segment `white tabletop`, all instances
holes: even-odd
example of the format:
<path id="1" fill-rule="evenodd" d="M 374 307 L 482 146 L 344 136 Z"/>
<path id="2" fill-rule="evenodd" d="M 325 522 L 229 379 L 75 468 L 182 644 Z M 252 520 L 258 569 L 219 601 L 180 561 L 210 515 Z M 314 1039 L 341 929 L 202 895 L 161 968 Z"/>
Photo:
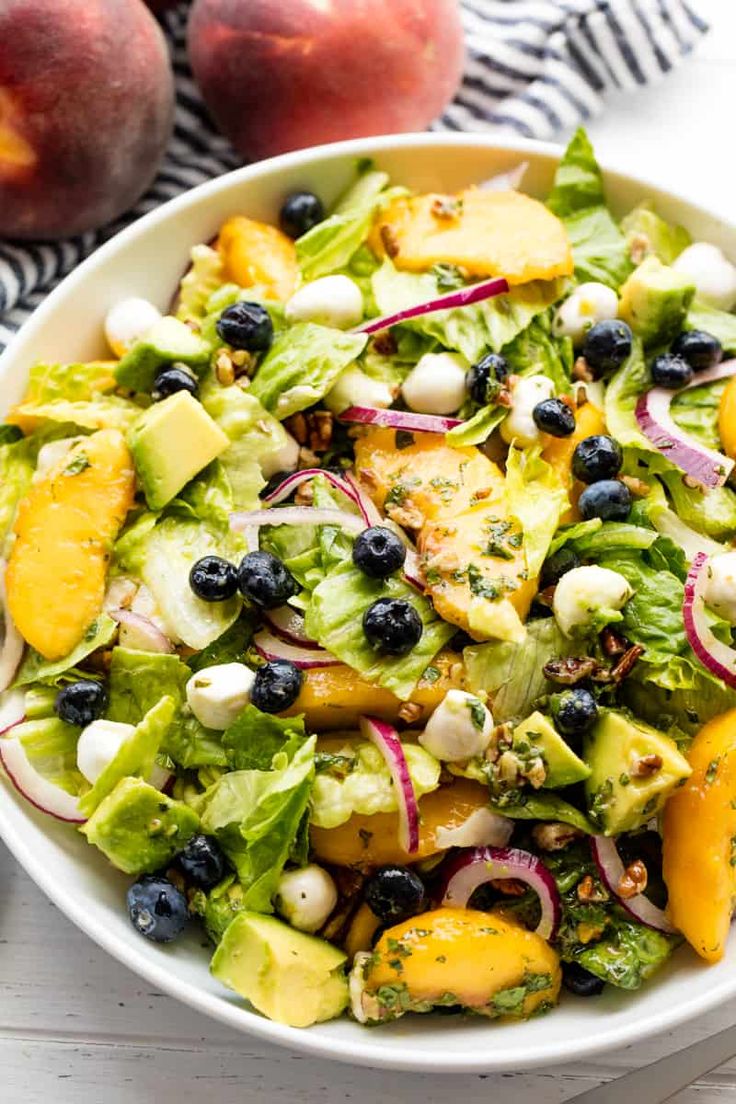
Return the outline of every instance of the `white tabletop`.
<path id="1" fill-rule="evenodd" d="M 442 1099 L 450 1087 L 454 1098 L 470 1104 L 557 1104 L 603 1080 L 667 1054 L 736 1021 L 736 1001 L 680 1030 L 589 1062 L 510 1076 L 440 1078 L 368 1071 L 298 1056 L 235 1034 L 155 991 L 100 950 L 54 909 L 0 845 L 0 1100 L 15 1104 L 199 1104 L 209 1098 L 219 1104 L 336 1104 L 351 1100 L 357 1104 L 411 1104 Z M 589 129 L 602 159 L 617 163 L 731 216 L 734 108 L 736 101 L 736 3 L 732 0 L 691 0 L 713 24 L 712 33 L 693 58 L 661 86 L 633 97 L 618 97 Z M 736 1061 L 677 1097 L 679 1104 L 715 1104 L 736 1101 Z"/>

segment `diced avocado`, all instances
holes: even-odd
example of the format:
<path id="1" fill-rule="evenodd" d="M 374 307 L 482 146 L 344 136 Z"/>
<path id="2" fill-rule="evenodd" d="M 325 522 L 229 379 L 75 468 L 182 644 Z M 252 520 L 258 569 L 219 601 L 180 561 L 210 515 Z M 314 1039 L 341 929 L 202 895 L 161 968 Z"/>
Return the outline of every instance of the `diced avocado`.
<path id="1" fill-rule="evenodd" d="M 345 953 L 324 940 L 295 930 L 274 917 L 248 911 L 239 913 L 229 925 L 212 959 L 211 970 L 216 978 L 250 1002 L 256 1009 L 274 1021 L 297 1027 L 304 1027 L 339 1016 L 348 1004 L 348 986 L 344 971 Z"/>
<path id="2" fill-rule="evenodd" d="M 624 233 L 631 252 L 635 256 L 639 253 L 637 260 L 641 260 L 644 256 L 654 255 L 666 265 L 671 265 L 679 255 L 692 241 L 690 234 L 684 227 L 667 222 L 658 215 L 649 203 L 645 202 L 633 209 L 621 222 L 621 228 Z"/>
<path id="3" fill-rule="evenodd" d="M 645 346 L 670 342 L 681 330 L 696 287 L 686 276 L 665 265 L 656 256 L 648 256 L 632 273 L 622 287 L 620 293 L 619 317 L 630 325 L 632 329 L 642 340 Z"/>
<path id="4" fill-rule="evenodd" d="M 180 391 L 148 408 L 128 431 L 127 440 L 148 505 L 153 510 L 161 509 L 200 471 L 228 447 L 230 440 L 189 391 Z"/>
<path id="5" fill-rule="evenodd" d="M 210 345 L 195 333 L 183 322 L 168 315 L 155 324 L 150 331 L 127 352 L 115 367 L 114 374 L 119 386 L 135 392 L 150 392 L 159 369 L 164 365 L 177 361 L 194 368 L 202 368 L 208 364 L 212 350 Z"/>
<path id="6" fill-rule="evenodd" d="M 154 872 L 167 864 L 185 845 L 198 828 L 200 819 L 188 805 L 172 799 L 141 779 L 130 777 L 120 781 L 115 788 L 102 802 L 81 829 L 90 843 L 98 847 L 114 866 L 126 873 L 131 874 Z"/>
<path id="7" fill-rule="evenodd" d="M 546 777 L 543 784 L 544 788 L 561 788 L 587 779 L 590 773 L 588 765 L 579 758 L 556 730 L 548 718 L 537 710 L 513 730 L 513 750 L 520 756 L 528 755 L 530 750 L 541 755 L 546 767 Z"/>
<path id="8" fill-rule="evenodd" d="M 590 817 L 607 836 L 637 829 L 660 811 L 670 793 L 691 774 L 691 768 L 671 738 L 642 722 L 615 711 L 605 711 L 585 740 L 584 758 L 591 771 L 586 783 L 586 793 Z"/>

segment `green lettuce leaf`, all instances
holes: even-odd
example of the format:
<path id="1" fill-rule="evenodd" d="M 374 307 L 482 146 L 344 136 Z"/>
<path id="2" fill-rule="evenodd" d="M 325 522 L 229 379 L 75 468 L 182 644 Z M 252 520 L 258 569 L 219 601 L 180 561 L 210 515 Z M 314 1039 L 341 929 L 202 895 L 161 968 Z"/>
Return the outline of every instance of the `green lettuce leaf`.
<path id="1" fill-rule="evenodd" d="M 337 203 L 332 214 L 299 238 L 296 243 L 297 257 L 304 281 L 309 281 L 344 268 L 368 237 L 375 213 L 379 206 L 393 195 L 399 194 L 400 189 L 385 191 L 388 180 L 387 174 L 370 169 L 359 177 L 356 182 Z"/>
<path id="2" fill-rule="evenodd" d="M 296 750 L 290 760 L 282 753 L 283 762 L 270 770 L 243 770 L 227 773 L 202 796 L 200 811 L 203 831 L 215 835 L 236 870 L 244 890 L 243 907 L 261 912 L 272 912 L 272 902 L 282 871 L 301 828 L 314 778 L 314 757 L 316 738 L 312 736 Z"/>
<path id="3" fill-rule="evenodd" d="M 670 412 L 676 424 L 706 447 L 718 450 L 722 449 L 718 426 L 719 402 L 727 381 L 723 380 L 715 384 L 692 387 L 681 393 L 675 395 L 670 407 Z"/>
<path id="4" fill-rule="evenodd" d="M 551 315 L 545 314 L 537 317 L 502 351 L 511 372 L 521 375 L 543 374 L 553 380 L 557 394 L 569 392 L 571 374 L 574 358 L 573 348 L 571 339 L 554 337 L 552 333 Z"/>
<path id="5" fill-rule="evenodd" d="M 278 335 L 260 365 L 252 382 L 249 394 L 259 400 L 267 410 L 281 420 L 312 405 L 327 394 L 344 368 L 358 357 L 367 343 L 367 335 L 347 333 L 312 323 L 299 323 Z"/>
<path id="6" fill-rule="evenodd" d="M 597 830 L 585 814 L 555 793 L 538 793 L 520 790 L 508 790 L 508 796 L 514 800 L 491 803 L 494 810 L 512 819 L 561 822 L 572 826 L 590 835 L 596 834 Z"/>
<path id="7" fill-rule="evenodd" d="M 538 575 L 544 561 L 561 516 L 569 505 L 567 491 L 556 471 L 539 454 L 539 450 L 524 450 L 511 447 L 509 451 L 506 464 L 506 494 L 510 515 L 518 521 L 523 530 L 523 545 L 527 570 L 532 577 Z"/>
<path id="8" fill-rule="evenodd" d="M 621 222 L 621 229 L 625 235 L 629 251 L 634 247 L 645 250 L 642 257 L 653 254 L 665 265 L 671 265 L 679 255 L 693 241 L 685 227 L 668 223 L 655 212 L 650 202 L 645 202 L 633 209 Z"/>
<path id="9" fill-rule="evenodd" d="M 243 658 L 253 636 L 255 619 L 253 613 L 244 610 L 236 621 L 219 637 L 205 648 L 191 655 L 186 661 L 190 671 L 195 672 L 207 666 L 238 661 L 242 662 Z"/>
<path id="10" fill-rule="evenodd" d="M 315 826 L 330 829 L 344 823 L 354 814 L 372 815 L 381 812 L 392 812 L 398 808 L 396 793 L 385 759 L 374 745 L 366 742 L 351 743 L 331 755 L 318 756 L 318 771 L 313 785 L 310 819 Z M 403 748 L 416 798 L 438 789 L 441 765 L 433 756 L 416 744 L 404 743 Z"/>
<path id="11" fill-rule="evenodd" d="M 681 472 L 676 468 L 661 473 L 660 477 L 665 485 L 677 514 L 685 524 L 717 541 L 730 541 L 736 537 L 736 494 L 727 486 L 703 490 L 688 487 L 683 481 Z"/>
<path id="12" fill-rule="evenodd" d="M 355 568 L 351 561 L 340 564 L 329 572 L 314 590 L 305 615 L 305 627 L 307 634 L 338 658 L 359 672 L 365 679 L 389 690 L 402 699 L 407 699 L 430 661 L 456 631 L 454 627 L 442 621 L 435 612 L 429 601 L 396 576 L 383 580 L 374 580 Z M 368 606 L 381 597 L 399 598 L 409 601 L 421 618 L 424 628 L 420 642 L 405 656 L 382 656 L 371 647 L 362 629 L 362 618 Z"/>
<path id="13" fill-rule="evenodd" d="M 689 736 L 695 736 L 701 727 L 711 719 L 736 707 L 736 692 L 711 675 L 701 667 L 691 664 L 686 667 L 683 663 L 679 672 L 681 685 L 672 689 L 649 682 L 646 678 L 631 677 L 623 683 L 623 701 L 636 716 L 660 729 L 670 729 L 676 726 Z M 671 663 L 671 677 L 679 674 Z"/>
<path id="14" fill-rule="evenodd" d="M 90 624 L 83 638 L 71 653 L 59 660 L 47 660 L 33 649 L 29 647 L 13 684 L 18 687 L 37 682 L 56 684 L 59 677 L 69 670 L 75 668 L 94 651 L 109 644 L 117 631 L 117 624 L 107 614 L 103 613 Z"/>
<path id="15" fill-rule="evenodd" d="M 202 521 L 209 524 L 213 528 L 227 529 L 229 525 L 229 516 L 235 506 L 231 486 L 223 464 L 218 460 L 214 460 L 193 479 L 184 488 L 166 507 L 166 514 Z"/>
<path id="16" fill-rule="evenodd" d="M 81 729 L 66 723 L 54 715 L 24 721 L 13 729 L 14 738 L 19 739 L 29 760 L 36 771 L 48 781 L 74 796 L 80 796 L 89 788 L 89 784 L 77 767 L 76 752 L 78 739 Z"/>
<path id="17" fill-rule="evenodd" d="M 99 398 L 102 394 L 114 390 L 116 385 L 110 364 L 103 361 L 92 361 L 84 363 L 62 364 L 38 363 L 31 367 L 24 402 L 33 403 L 51 403 L 57 400 L 65 400 L 69 402 L 90 402 Z"/>
<path id="18" fill-rule="evenodd" d="M 685 325 L 686 330 L 698 329 L 713 335 L 720 341 L 725 352 L 731 354 L 736 353 L 736 315 L 701 303 L 696 300 L 689 310 Z"/>
<path id="19" fill-rule="evenodd" d="M 79 804 L 82 814 L 89 817 L 103 800 L 123 778 L 133 776 L 148 780 L 154 767 L 159 749 L 176 712 L 176 702 L 172 696 L 164 696 L 151 707 L 102 772 L 90 790 L 84 795 Z"/>
<path id="20" fill-rule="evenodd" d="M 615 915 L 614 923 L 607 930 L 605 938 L 580 950 L 575 959 L 582 967 L 602 980 L 625 990 L 636 990 L 657 971 L 670 956 L 682 940 L 628 920 L 620 909 Z"/>
<path id="21" fill-rule="evenodd" d="M 186 322 L 190 321 L 199 322 L 205 317 L 211 296 L 226 282 L 226 276 L 221 256 L 216 250 L 207 245 L 197 244 L 191 249 L 191 266 L 180 282 L 175 315 L 177 319 Z"/>
<path id="22" fill-rule="evenodd" d="M 142 408 L 129 400 L 117 395 L 101 395 L 91 401 L 72 401 L 62 398 L 39 402 L 25 401 L 14 409 L 14 414 L 23 418 L 24 422 L 31 419 L 34 426 L 42 426 L 49 423 L 74 426 L 93 431 L 103 429 L 116 429 L 125 433 L 142 414 Z"/>
<path id="23" fill-rule="evenodd" d="M 547 200 L 547 206 L 559 217 L 564 219 L 578 212 L 605 205 L 605 196 L 603 176 L 594 154 L 593 148 L 584 129 L 579 128 L 570 141 L 556 171 L 553 188 Z"/>
<path id="24" fill-rule="evenodd" d="M 447 432 L 445 436 L 447 443 L 455 447 L 460 448 L 483 443 L 504 419 L 508 413 L 507 409 L 499 406 L 489 405 L 479 409 L 473 416 Z"/>
<path id="25" fill-rule="evenodd" d="M 223 734 L 222 741 L 231 769 L 238 771 L 245 770 L 270 770 L 276 754 L 286 751 L 288 758 L 307 740 L 303 716 L 291 718 L 282 718 L 262 712 L 250 703 Z"/>
<path id="26" fill-rule="evenodd" d="M 0 445 L 0 550 L 4 544 L 13 524 L 19 502 L 27 494 L 35 470 L 39 444 L 35 438 L 25 438 Z"/>

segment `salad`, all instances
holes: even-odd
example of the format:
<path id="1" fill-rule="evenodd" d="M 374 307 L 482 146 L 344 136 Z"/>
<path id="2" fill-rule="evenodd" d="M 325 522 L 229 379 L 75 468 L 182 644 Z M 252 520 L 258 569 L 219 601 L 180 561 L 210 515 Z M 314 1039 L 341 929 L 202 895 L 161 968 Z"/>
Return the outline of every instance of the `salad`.
<path id="1" fill-rule="evenodd" d="M 109 360 L 32 366 L 26 394 L 0 427 L 0 757 L 8 779 L 30 803 L 82 834 L 121 874 L 120 904 L 141 936 L 165 944 L 200 924 L 212 943 L 212 974 L 265 1016 L 298 1027 L 348 1014 L 367 1026 L 433 1010 L 520 1019 L 554 1008 L 562 986 L 581 998 L 644 986 L 683 941 L 709 963 L 723 956 L 736 888 L 736 358 L 736 270 L 715 243 L 697 242 L 644 201 L 619 222 L 607 207 L 602 174 L 583 130 L 568 146 L 545 204 L 521 191 L 524 166 L 455 195 L 414 194 L 370 163 L 357 165 L 355 183 L 330 211 L 309 191 L 284 196 L 279 227 L 234 214 L 211 245 L 196 245 L 167 315 L 141 298 L 115 303 L 104 321 Z"/>

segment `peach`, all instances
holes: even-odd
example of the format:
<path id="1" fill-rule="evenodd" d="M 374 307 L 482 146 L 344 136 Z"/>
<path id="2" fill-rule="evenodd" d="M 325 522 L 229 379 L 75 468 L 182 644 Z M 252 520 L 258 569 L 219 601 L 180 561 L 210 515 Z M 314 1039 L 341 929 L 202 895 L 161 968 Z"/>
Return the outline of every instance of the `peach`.
<path id="1" fill-rule="evenodd" d="M 5 0 L 0 6 L 0 235 L 28 239 L 68 236 L 98 227 L 126 211 L 145 192 L 156 173 L 170 134 L 173 116 L 173 81 L 165 40 L 154 17 L 139 0 Z"/>
<path id="2" fill-rule="evenodd" d="M 303 147 L 358 136 L 421 130 L 440 114 L 457 89 L 463 65 L 463 39 L 457 0 L 278 0 L 194 0 L 189 25 L 189 54 L 195 77 L 215 121 L 244 157 L 256 159 Z"/>

